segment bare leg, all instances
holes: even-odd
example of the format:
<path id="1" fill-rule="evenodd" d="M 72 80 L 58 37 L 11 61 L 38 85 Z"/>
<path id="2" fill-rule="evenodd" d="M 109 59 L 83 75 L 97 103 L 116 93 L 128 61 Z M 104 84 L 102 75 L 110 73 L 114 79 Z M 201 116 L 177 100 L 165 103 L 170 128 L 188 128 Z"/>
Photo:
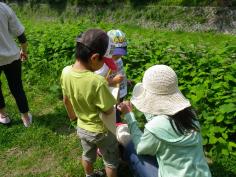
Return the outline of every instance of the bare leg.
<path id="1" fill-rule="evenodd" d="M 117 169 L 107 167 L 105 168 L 107 176 L 108 177 L 117 177 Z"/>
<path id="2" fill-rule="evenodd" d="M 82 160 L 82 164 L 85 172 L 88 176 L 89 175 L 93 174 L 93 164 L 91 162 L 84 160 Z"/>

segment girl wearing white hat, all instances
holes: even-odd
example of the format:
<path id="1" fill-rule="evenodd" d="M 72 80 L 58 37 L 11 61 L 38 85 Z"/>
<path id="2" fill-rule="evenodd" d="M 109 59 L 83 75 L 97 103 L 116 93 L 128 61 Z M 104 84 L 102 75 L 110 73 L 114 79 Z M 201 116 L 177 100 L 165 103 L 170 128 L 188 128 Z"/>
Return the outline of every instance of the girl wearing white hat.
<path id="1" fill-rule="evenodd" d="M 151 155 L 156 157 L 159 167 L 155 166 L 159 173 L 155 176 L 162 177 L 212 177 L 204 155 L 202 144 L 202 138 L 200 132 L 200 126 L 198 121 L 189 101 L 184 97 L 178 88 L 178 81 L 177 76 L 173 69 L 165 65 L 154 65 L 145 71 L 142 83 L 138 83 L 134 88 L 131 100 L 131 103 L 139 110 L 144 113 L 147 120 L 143 133 L 138 127 L 137 122 L 133 113 L 131 104 L 128 102 L 124 102 L 119 105 L 119 108 L 124 115 L 126 121 L 127 121 L 132 140 L 129 144 L 133 142 L 137 155 Z M 139 171 L 147 171 L 144 166 L 135 167 L 138 162 L 138 156 L 133 163 L 131 158 L 129 160 L 133 169 L 139 168 Z M 127 144 L 124 145 L 127 151 L 130 151 Z M 136 176 L 140 176 L 137 173 Z"/>

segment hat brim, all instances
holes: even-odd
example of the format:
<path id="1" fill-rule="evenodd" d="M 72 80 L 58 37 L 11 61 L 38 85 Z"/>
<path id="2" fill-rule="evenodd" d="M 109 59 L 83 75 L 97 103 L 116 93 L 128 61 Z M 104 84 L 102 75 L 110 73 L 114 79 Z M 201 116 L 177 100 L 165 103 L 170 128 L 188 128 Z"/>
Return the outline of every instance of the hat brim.
<path id="1" fill-rule="evenodd" d="M 114 55 L 123 55 L 121 56 L 127 55 L 127 48 L 125 47 L 118 47 L 114 49 L 113 54 Z"/>
<path id="2" fill-rule="evenodd" d="M 177 91 L 172 94 L 166 95 L 160 95 L 153 93 L 149 92 L 144 88 L 142 83 L 137 83 L 139 84 L 136 84 L 133 90 L 132 99 L 131 97 L 131 102 L 136 108 L 142 112 L 151 114 L 156 115 L 173 115 L 182 110 L 186 108 L 191 106 L 190 102 L 185 98 L 179 90 L 175 90 Z"/>

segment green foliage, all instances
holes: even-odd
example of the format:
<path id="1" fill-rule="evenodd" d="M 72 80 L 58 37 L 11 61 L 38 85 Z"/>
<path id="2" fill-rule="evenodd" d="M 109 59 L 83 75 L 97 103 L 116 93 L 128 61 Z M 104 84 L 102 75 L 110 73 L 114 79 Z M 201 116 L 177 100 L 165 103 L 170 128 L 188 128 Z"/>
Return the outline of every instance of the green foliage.
<path id="1" fill-rule="evenodd" d="M 129 56 L 125 58 L 124 63 L 127 63 L 127 75 L 132 79 L 136 81 L 140 81 L 142 76 L 143 71 L 147 69 L 150 65 L 157 64 L 164 64 L 172 66 L 177 73 L 179 78 L 179 84 L 182 91 L 191 101 L 193 107 L 197 109 L 202 127 L 202 133 L 206 149 L 211 153 L 214 151 L 227 155 L 231 154 L 235 155 L 235 136 L 236 128 L 235 124 L 236 108 L 236 99 L 232 99 L 236 97 L 236 91 L 235 89 L 236 81 L 235 77 L 236 73 L 235 67 L 236 63 L 235 56 L 236 48 L 227 44 L 221 49 L 216 50 L 203 45 L 199 46 L 191 45 L 187 47 L 172 45 L 165 41 L 159 41 L 154 38 L 145 41 L 135 42 L 135 44 L 129 46 Z"/>
<path id="2" fill-rule="evenodd" d="M 88 6 L 93 5 L 104 5 L 111 4 L 111 3 L 115 1 L 113 0 L 70 0 L 70 3 L 80 6 L 80 5 L 84 5 Z"/>
<path id="3" fill-rule="evenodd" d="M 20 117 L 16 112 L 15 103 L 12 101 L 7 104 L 14 122 L 11 128 L 0 125 L 0 145 L 2 152 L 0 155 L 2 171 L 0 172 L 0 176 L 13 173 L 19 176 L 23 176 L 27 174 L 33 176 L 37 174 L 43 176 L 84 176 L 82 168 L 77 157 L 81 155 L 81 149 L 78 145 L 75 133 L 73 129 L 74 123 L 65 122 L 66 112 L 61 102 L 60 77 L 61 72 L 64 66 L 74 63 L 74 51 L 75 37 L 81 32 L 89 28 L 98 27 L 108 30 L 115 28 L 119 28 L 127 34 L 128 42 L 128 56 L 124 57 L 125 68 L 128 78 L 132 80 L 136 83 L 141 81 L 144 71 L 149 67 L 155 64 L 166 64 L 171 66 L 177 73 L 179 80 L 179 85 L 181 90 L 191 102 L 194 108 L 198 111 L 199 119 L 201 123 L 203 139 L 205 149 L 215 162 L 211 167 L 214 176 L 219 177 L 224 176 L 228 177 L 236 175 L 235 162 L 236 138 L 236 99 L 236 85 L 235 81 L 236 69 L 236 40 L 235 36 L 222 35 L 210 33 L 195 33 L 169 32 L 147 29 L 143 29 L 136 26 L 111 24 L 103 22 L 91 17 L 81 20 L 59 20 L 51 19 L 47 21 L 41 21 L 25 19 L 20 16 L 25 26 L 29 44 L 29 60 L 23 64 L 24 81 L 30 104 L 34 117 L 34 123 L 32 128 L 26 130 L 22 128 L 21 121 L 15 119 Z M 140 127 L 144 126 L 144 118 L 142 113 L 136 112 L 139 122 Z M 51 166 L 42 168 L 44 160 L 47 163 L 49 159 Z M 101 167 L 101 158 L 99 162 L 95 165 Z M 96 21 L 91 24 L 91 19 Z M 32 155 L 29 155 L 29 151 L 32 151 Z M 132 88 L 129 89 L 129 96 Z M 150 13 L 151 17 L 155 13 Z M 35 164 L 36 170 L 32 164 Z"/>
<path id="4" fill-rule="evenodd" d="M 157 19 L 164 25 L 169 21 L 176 21 L 174 10 L 167 10 L 162 7 L 143 7 L 139 10 L 128 9 L 124 10 L 124 6 L 114 6 L 105 11 L 101 8 L 80 9 L 78 16 L 68 20 L 61 16 L 59 20 L 49 15 L 45 21 L 38 21 L 30 16 L 24 20 L 22 16 L 30 14 L 30 9 L 19 9 L 19 16 L 26 27 L 26 32 L 29 43 L 29 60 L 23 64 L 24 87 L 28 96 L 30 108 L 33 115 L 33 126 L 28 129 L 23 128 L 14 100 L 10 99 L 10 94 L 4 82 L 3 84 L 9 113 L 12 118 L 12 124 L 9 128 L 0 124 L 0 162 L 0 176 L 84 176 L 83 168 L 79 160 L 82 152 L 74 129 L 75 123 L 70 123 L 67 119 L 66 112 L 61 101 L 60 76 L 63 67 L 74 62 L 74 51 L 75 37 L 87 28 L 98 27 L 108 30 L 112 28 L 120 28 L 126 33 L 129 42 L 128 49 L 128 55 L 124 59 L 127 76 L 136 83 L 141 81 L 144 71 L 149 67 L 155 64 L 166 64 L 172 66 L 178 75 L 180 89 L 189 99 L 198 113 L 202 129 L 204 147 L 214 162 L 210 167 L 214 177 L 227 177 L 236 176 L 236 118 L 236 79 L 236 37 L 224 35 L 195 33 L 169 32 L 148 29 L 144 30 L 139 27 L 130 25 L 131 21 L 136 25 L 141 16 L 145 22 Z M 57 12 L 61 13 L 61 5 L 65 7 L 66 1 L 58 0 L 49 0 L 49 6 L 54 9 L 60 8 Z M 94 0 L 68 0 L 67 3 L 78 3 L 86 5 L 94 5 Z M 28 0 L 34 14 L 39 2 L 46 3 L 46 0 Z M 200 21 L 205 20 L 204 13 L 199 13 L 198 17 L 189 16 L 185 18 L 191 23 L 196 19 Z M 158 4 L 167 5 L 179 5 L 183 0 L 167 1 L 161 0 Z M 140 128 L 145 124 L 143 114 L 135 110 Z M 186 5 L 205 5 L 203 1 L 185 1 Z M 109 24 L 115 18 L 119 22 L 124 23 L 124 20 L 129 19 L 128 25 Z M 106 4 L 116 2 L 109 0 L 96 1 L 97 4 Z M 148 3 L 149 1 L 132 0 L 134 6 L 139 3 Z M 129 177 L 127 169 L 123 169 L 121 176 Z M 95 166 L 101 168 L 103 160 L 99 159 Z M 185 12 L 180 10 L 177 14 L 181 20 Z M 94 15 L 89 15 L 88 11 L 94 11 Z M 75 16 L 74 10 L 69 14 Z M 130 96 L 132 88 L 128 88 Z M 207 1 L 213 4 L 217 1 Z M 114 8 L 119 10 L 114 13 Z M 22 6 L 24 0 L 20 0 Z M 81 16 L 85 17 L 77 20 Z"/>
<path id="5" fill-rule="evenodd" d="M 58 25 L 52 24 L 50 26 L 40 27 L 42 28 L 35 27 L 31 27 L 28 33 L 29 43 L 31 44 L 29 47 L 30 52 L 29 57 L 34 59 L 25 63 L 25 67 L 29 68 L 27 72 L 28 79 L 32 82 L 39 80 L 44 75 L 50 75 L 52 78 L 52 80 L 58 79 L 58 75 L 59 76 L 63 67 L 74 61 L 74 42 L 77 34 L 83 30 L 83 25 L 79 23 L 69 28 L 65 28 L 65 24 Z M 81 27 L 78 31 L 77 25 Z"/>
<path id="6" fill-rule="evenodd" d="M 212 174 L 213 177 L 217 176 L 232 177 L 236 175 L 236 166 L 235 164 L 236 160 L 236 156 L 232 156 L 230 157 L 223 155 L 218 155 L 214 154 L 213 161 L 215 161 L 215 163 L 211 164 L 210 167 Z M 226 170 L 221 170 L 224 169 Z"/>
<path id="7" fill-rule="evenodd" d="M 216 6 L 235 6 L 236 2 L 233 0 L 226 0 L 228 1 L 220 0 L 190 0 L 192 1 L 186 0 L 5 0 L 8 2 L 16 2 L 21 5 L 28 2 L 29 3 L 33 6 L 40 3 L 47 3 L 59 9 L 63 9 L 64 8 L 63 4 L 65 5 L 67 4 L 81 6 L 81 5 L 85 6 L 102 5 L 111 5 L 115 3 L 124 3 L 133 5 L 134 7 L 147 5 L 150 4 L 170 5 L 189 6 L 207 6 L 211 5 Z"/>
<path id="8" fill-rule="evenodd" d="M 235 145 L 236 119 L 236 99 L 232 99 L 236 97 L 236 44 L 229 41 L 224 42 L 221 47 L 213 47 L 204 42 L 198 43 L 194 43 L 180 38 L 181 43 L 177 44 L 170 41 L 165 33 L 161 33 L 157 38 L 154 34 L 158 31 L 144 31 L 129 37 L 128 54 L 124 59 L 127 76 L 135 82 L 140 82 L 144 71 L 149 67 L 155 64 L 165 64 L 170 66 L 176 71 L 179 78 L 179 85 L 181 90 L 191 102 L 194 108 L 197 110 L 202 127 L 203 142 L 207 151 L 211 156 L 213 152 L 228 155 L 235 155 L 236 143 Z M 27 24 L 27 32 L 29 40 L 29 56 L 30 60 L 24 64 L 27 77 L 26 78 L 27 82 L 36 83 L 42 82 L 45 76 L 49 77 L 50 86 L 49 90 L 53 93 L 60 96 L 60 91 L 59 80 L 61 71 L 63 67 L 74 62 L 74 43 L 76 35 L 88 28 L 87 22 L 78 22 L 73 24 L 66 23 L 60 24 L 56 23 L 44 24 L 39 26 L 35 25 Z M 99 24 L 108 30 L 109 25 Z M 139 120 L 143 120 L 141 114 Z M 233 37 L 232 41 L 235 41 L 235 37 Z M 140 126 L 144 126 L 141 121 Z M 158 38 L 162 35 L 162 38 Z"/>
<path id="9" fill-rule="evenodd" d="M 67 6 L 67 0 L 48 0 L 47 2 L 50 8 L 54 9 L 59 13 L 57 14 L 61 14 L 64 10 L 65 12 L 65 10 Z"/>

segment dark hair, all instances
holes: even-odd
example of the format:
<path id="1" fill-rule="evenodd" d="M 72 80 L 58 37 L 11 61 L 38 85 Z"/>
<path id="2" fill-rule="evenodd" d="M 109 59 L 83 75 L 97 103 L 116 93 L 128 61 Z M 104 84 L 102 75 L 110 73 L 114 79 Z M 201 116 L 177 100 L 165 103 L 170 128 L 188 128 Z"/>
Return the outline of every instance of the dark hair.
<path id="1" fill-rule="evenodd" d="M 91 57 L 92 53 L 92 51 L 84 45 L 81 43 L 77 42 L 76 44 L 75 55 L 76 59 L 80 59 L 83 63 L 87 63 L 89 58 Z"/>
<path id="2" fill-rule="evenodd" d="M 100 58 L 99 58 L 101 61 L 106 52 L 108 46 L 109 38 L 106 33 L 100 30 L 95 29 L 91 29 L 84 33 L 82 33 L 77 37 L 77 41 L 76 45 L 75 54 L 76 59 L 78 59 L 85 63 L 88 63 L 89 58 L 94 54 L 97 53 L 100 55 Z M 93 35 L 93 36 L 90 34 L 95 34 L 96 32 L 97 36 Z M 85 36 L 87 37 L 84 37 Z"/>
<path id="3" fill-rule="evenodd" d="M 194 121 L 197 121 L 197 117 L 195 111 L 190 107 L 188 107 L 171 116 L 170 117 L 170 122 L 172 127 L 178 135 L 179 133 L 183 135 L 189 132 L 193 130 L 195 131 L 199 131 L 199 128 Z"/>

